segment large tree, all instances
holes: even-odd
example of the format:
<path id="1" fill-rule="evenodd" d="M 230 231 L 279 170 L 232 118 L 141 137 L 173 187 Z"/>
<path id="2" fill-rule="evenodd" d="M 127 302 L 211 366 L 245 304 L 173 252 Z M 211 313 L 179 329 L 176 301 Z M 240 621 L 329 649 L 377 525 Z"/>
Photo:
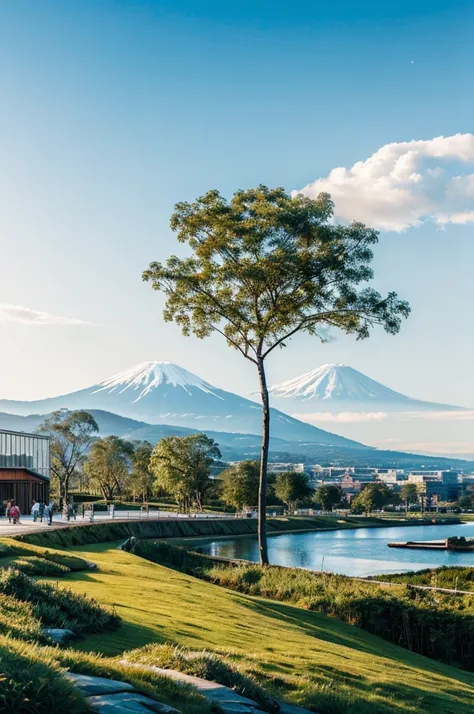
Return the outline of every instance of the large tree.
<path id="1" fill-rule="evenodd" d="M 198 510 L 202 510 L 206 493 L 211 485 L 210 475 L 211 467 L 215 460 L 221 458 L 221 454 L 215 441 L 204 434 L 198 434 L 185 437 L 172 436 L 161 439 L 153 450 L 150 462 L 150 467 L 155 477 L 155 488 L 165 490 L 175 498 L 179 507 L 187 512 L 194 503 Z"/>
<path id="2" fill-rule="evenodd" d="M 315 493 L 309 484 L 309 480 L 307 474 L 303 472 L 292 472 L 288 471 L 277 474 L 275 481 L 274 491 L 277 498 L 286 504 L 289 512 L 293 512 L 297 508 L 298 504 L 305 502 Z"/>
<path id="3" fill-rule="evenodd" d="M 92 446 L 84 468 L 92 486 L 99 488 L 106 500 L 111 500 L 117 495 L 121 496 L 128 488 L 130 484 L 130 476 L 134 451 L 134 447 L 131 442 L 112 435 L 96 441 Z"/>
<path id="4" fill-rule="evenodd" d="M 258 498 L 260 474 L 259 463 L 256 461 L 242 461 L 232 466 L 221 473 L 220 477 L 223 481 L 222 496 L 223 500 L 228 504 L 235 507 L 239 511 L 257 505 Z"/>
<path id="5" fill-rule="evenodd" d="M 99 428 L 94 418 L 90 413 L 80 410 L 73 411 L 65 410 L 59 410 L 50 414 L 40 426 L 38 431 L 51 437 L 51 471 L 58 483 L 60 498 L 67 501 L 70 482 L 73 475 L 78 473 L 82 467 Z"/>
<path id="6" fill-rule="evenodd" d="M 328 194 L 321 194 L 315 201 L 300 195 L 292 197 L 281 188 L 271 189 L 261 185 L 254 189 L 236 192 L 229 202 L 214 189 L 192 203 L 178 203 L 170 221 L 180 243 L 188 243 L 192 255 L 182 258 L 171 256 L 165 264 L 153 261 L 142 277 L 166 296 L 164 320 L 177 322 L 185 335 L 194 334 L 203 339 L 213 333 L 221 334 L 230 346 L 255 365 L 258 372 L 262 404 L 262 442 L 260 463 L 259 510 L 259 549 L 262 563 L 268 563 L 265 520 L 266 516 L 267 470 L 270 429 L 270 410 L 265 361 L 276 348 L 284 347 L 297 332 L 306 332 L 324 341 L 327 328 L 336 327 L 360 339 L 368 337 L 373 326 L 380 325 L 392 335 L 399 331 L 402 319 L 409 314 L 409 305 L 390 291 L 385 297 L 372 288 L 361 286 L 373 277 L 370 265 L 373 256 L 371 248 L 378 240 L 378 233 L 359 223 L 343 226 L 333 222 L 333 204 Z"/>

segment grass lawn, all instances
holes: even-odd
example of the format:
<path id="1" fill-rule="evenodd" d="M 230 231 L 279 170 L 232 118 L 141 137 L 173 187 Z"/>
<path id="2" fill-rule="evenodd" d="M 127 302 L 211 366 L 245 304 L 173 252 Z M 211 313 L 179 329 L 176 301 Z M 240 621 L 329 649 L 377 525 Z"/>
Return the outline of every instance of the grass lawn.
<path id="1" fill-rule="evenodd" d="M 474 675 L 413 654 L 342 622 L 286 604 L 239 594 L 149 562 L 119 550 L 115 543 L 84 546 L 70 551 L 97 563 L 100 570 L 72 573 L 62 578 L 59 586 L 66 586 L 114 606 L 123 620 L 122 626 L 115 632 L 89 636 L 78 643 L 79 649 L 100 652 L 112 656 L 151 642 L 180 644 L 194 648 L 231 653 L 234 661 L 241 671 L 252 675 L 274 692 L 283 693 L 287 700 L 311 707 L 322 714 L 385 714 L 389 712 L 429 712 L 433 714 L 471 713 L 474 700 Z"/>

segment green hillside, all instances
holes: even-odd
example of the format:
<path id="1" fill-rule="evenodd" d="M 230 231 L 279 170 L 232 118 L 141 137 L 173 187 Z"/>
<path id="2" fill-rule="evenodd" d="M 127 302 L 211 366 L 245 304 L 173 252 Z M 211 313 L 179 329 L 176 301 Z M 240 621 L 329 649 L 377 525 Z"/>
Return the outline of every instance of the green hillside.
<path id="1" fill-rule="evenodd" d="M 229 654 L 232 661 L 242 672 L 251 676 L 272 692 L 321 714 L 379 714 L 429 711 L 433 714 L 458 714 L 471 712 L 474 699 L 474 675 L 411 653 L 352 626 L 326 616 L 289 605 L 233 592 L 141 559 L 117 549 L 117 543 L 82 546 L 72 551 L 99 564 L 98 571 L 72 573 L 61 580 L 65 585 L 115 607 L 123 621 L 121 627 L 113 632 L 88 636 L 77 645 L 81 649 L 116 655 L 151 642 L 174 644 Z"/>

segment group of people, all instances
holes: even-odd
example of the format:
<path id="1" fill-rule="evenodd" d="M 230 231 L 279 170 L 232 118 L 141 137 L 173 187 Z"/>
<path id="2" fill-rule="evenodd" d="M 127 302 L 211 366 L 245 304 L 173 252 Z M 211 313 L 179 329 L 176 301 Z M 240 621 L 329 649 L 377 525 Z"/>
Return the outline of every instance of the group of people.
<path id="1" fill-rule="evenodd" d="M 33 501 L 33 504 L 31 510 L 31 515 L 33 516 L 33 520 L 35 523 L 38 519 L 43 523 L 43 519 L 51 526 L 55 508 L 54 500 L 47 504 L 40 502 Z"/>
<path id="2" fill-rule="evenodd" d="M 41 522 L 45 521 L 48 525 L 52 525 L 53 516 L 57 507 L 54 501 L 47 503 L 33 501 L 31 509 L 31 513 L 34 522 L 40 521 Z M 18 524 L 22 515 L 19 507 L 12 498 L 5 504 L 0 502 L 0 515 L 5 515 L 8 519 L 9 523 Z M 75 503 L 64 501 L 62 508 L 62 518 L 69 520 L 73 519 L 76 520 L 77 514 L 77 509 Z M 83 514 L 84 517 L 84 509 Z"/>

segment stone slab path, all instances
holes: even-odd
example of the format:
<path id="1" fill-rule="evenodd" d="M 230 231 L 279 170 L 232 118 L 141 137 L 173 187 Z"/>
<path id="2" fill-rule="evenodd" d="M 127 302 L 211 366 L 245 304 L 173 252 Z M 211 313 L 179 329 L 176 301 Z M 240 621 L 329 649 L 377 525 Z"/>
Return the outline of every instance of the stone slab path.
<path id="1" fill-rule="evenodd" d="M 173 670 L 160 668 L 152 665 L 146 665 L 131 663 L 123 659 L 120 663 L 129 666 L 133 666 L 165 676 L 175 680 L 190 684 L 196 688 L 200 694 L 210 701 L 219 705 L 226 714 L 257 714 L 262 711 L 258 704 L 254 701 L 239 694 L 232 689 L 223 685 Z M 278 699 L 277 702 L 280 707 L 279 714 L 313 714 L 312 712 L 294 705 L 289 704 Z"/>
<path id="2" fill-rule="evenodd" d="M 99 714 L 148 714 L 152 712 L 159 714 L 180 714 L 177 710 L 167 705 L 151 699 L 138 691 L 130 683 L 104 678 L 66 672 L 64 676 L 75 686 L 80 690 L 92 712 L 99 712 Z"/>

